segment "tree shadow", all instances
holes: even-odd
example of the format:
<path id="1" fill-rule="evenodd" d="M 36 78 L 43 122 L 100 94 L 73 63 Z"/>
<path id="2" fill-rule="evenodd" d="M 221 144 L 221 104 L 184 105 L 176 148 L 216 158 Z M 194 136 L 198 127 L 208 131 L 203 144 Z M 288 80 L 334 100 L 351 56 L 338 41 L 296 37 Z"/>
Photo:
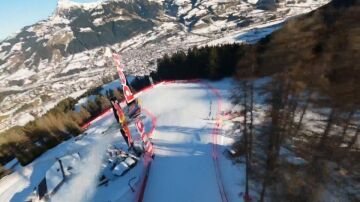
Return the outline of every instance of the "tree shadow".
<path id="1" fill-rule="evenodd" d="M 29 177 L 22 174 L 21 174 L 23 178 L 26 178 L 29 183 L 24 189 L 14 194 L 10 200 L 10 202 L 15 202 L 26 201 L 27 197 L 29 197 L 34 189 L 40 182 L 44 177 L 47 170 L 52 166 L 55 161 L 54 159 L 54 161 L 50 161 L 34 164 L 32 168 L 33 168 L 31 175 Z M 27 167 L 24 167 L 20 172 L 19 170 L 19 174 L 24 172 Z"/>

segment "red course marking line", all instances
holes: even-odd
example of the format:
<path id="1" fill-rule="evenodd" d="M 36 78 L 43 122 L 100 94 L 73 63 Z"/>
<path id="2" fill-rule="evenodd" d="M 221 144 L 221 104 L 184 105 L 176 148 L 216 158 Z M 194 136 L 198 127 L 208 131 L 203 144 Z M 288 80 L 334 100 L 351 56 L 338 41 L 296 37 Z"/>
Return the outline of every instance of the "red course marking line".
<path id="1" fill-rule="evenodd" d="M 137 194 L 137 198 L 136 201 L 138 202 L 142 202 L 144 198 L 146 187 L 149 175 L 149 173 L 151 166 L 151 161 L 145 168 L 144 172 L 143 173 L 143 179 L 141 184 L 140 185 L 139 194 Z"/>
<path id="2" fill-rule="evenodd" d="M 162 81 L 146 87 L 139 91 L 134 94 L 134 97 L 137 98 L 141 94 L 154 88 L 159 85 L 163 84 L 176 83 L 195 83 L 201 81 L 197 79 L 193 79 L 191 80 L 177 80 L 179 81 L 170 80 Z M 110 112 L 112 111 L 112 108 L 105 109 L 102 113 L 92 119 L 81 126 L 82 129 L 86 129 L 87 128 L 94 123 L 102 118 Z M 126 102 L 124 99 L 121 103 L 121 104 L 125 104 Z M 148 114 L 150 115 L 149 112 Z"/>
<path id="3" fill-rule="evenodd" d="M 144 111 L 151 117 L 152 123 L 152 127 L 148 134 L 148 137 L 152 138 L 150 137 L 152 137 L 156 127 L 157 120 L 155 115 L 148 110 L 143 108 Z"/>
<path id="4" fill-rule="evenodd" d="M 201 80 L 195 79 L 193 80 L 170 81 L 166 81 L 155 84 L 156 85 L 164 83 L 164 84 L 181 83 L 200 83 L 200 82 L 212 91 L 212 93 L 216 96 L 217 100 L 217 114 L 215 126 L 213 129 L 212 134 L 213 145 L 212 150 L 212 156 L 214 164 L 215 169 L 216 179 L 221 197 L 222 201 L 223 202 L 227 202 L 229 201 L 225 190 L 221 174 L 219 162 L 218 148 L 217 139 L 221 125 L 221 113 L 222 105 L 221 107 L 222 99 L 222 98 L 218 90 L 209 84 L 205 82 L 201 82 Z M 145 169 L 143 182 L 141 185 L 141 192 L 137 201 L 138 202 L 142 202 L 143 200 L 150 169 L 151 163 L 151 161 L 147 169 Z M 152 132 L 155 128 L 156 120 L 155 116 L 150 114 L 151 117 L 152 115 L 153 121 L 153 125 Z M 151 137 L 152 135 L 153 134 L 148 135 Z M 148 88 L 146 90 L 150 89 L 152 88 Z"/>
<path id="5" fill-rule="evenodd" d="M 87 128 L 97 121 L 101 119 L 105 116 L 112 111 L 112 108 L 107 108 L 109 109 L 106 109 L 97 116 L 93 118 L 92 119 L 81 126 L 82 129 L 86 129 Z M 155 84 L 147 87 L 134 94 L 134 97 L 137 97 L 142 93 L 152 89 L 157 86 L 162 84 L 166 82 L 159 82 Z M 126 101 L 124 99 L 121 103 L 121 104 L 125 104 Z M 149 113 L 147 113 L 151 116 L 153 114 Z M 156 119 L 155 120 L 156 122 Z"/>
<path id="6" fill-rule="evenodd" d="M 106 109 L 97 116 L 93 118 L 81 126 L 82 129 L 86 129 L 87 128 L 95 122 L 101 119 L 105 116 L 111 111 L 112 111 L 112 108 L 107 108 L 109 109 Z"/>
<path id="7" fill-rule="evenodd" d="M 140 185 L 138 189 L 138 193 L 136 193 L 136 201 L 138 202 L 142 202 L 144 198 L 146 187 L 148 179 L 151 166 L 152 159 L 152 155 L 154 152 L 154 146 L 151 152 L 152 153 L 147 152 L 145 153 L 144 160 L 144 171 L 141 176 L 142 179 Z M 142 108 L 151 118 L 152 122 L 152 126 L 150 130 L 147 135 L 149 138 L 153 136 L 156 126 L 156 124 L 157 120 L 155 115 L 146 109 Z"/>
<path id="8" fill-rule="evenodd" d="M 209 84 L 205 82 L 202 83 L 209 88 L 216 97 L 217 99 L 217 112 L 215 126 L 213 129 L 212 134 L 213 146 L 212 151 L 212 155 L 214 163 L 215 170 L 217 182 L 222 200 L 223 202 L 227 202 L 229 201 L 226 193 L 221 174 L 219 161 L 218 148 L 218 144 L 217 142 L 220 129 L 221 125 L 221 116 L 222 102 L 222 98 L 220 94 L 218 89 L 215 88 Z"/>
<path id="9" fill-rule="evenodd" d="M 217 98 L 217 105 L 218 111 L 216 119 L 215 127 L 213 128 L 212 135 L 213 146 L 212 149 L 212 156 L 214 163 L 217 182 L 222 200 L 223 202 L 227 202 L 229 201 L 227 196 L 225 190 L 222 179 L 220 170 L 219 161 L 217 138 L 221 124 L 221 119 L 220 115 L 221 109 L 222 98 L 218 90 L 209 84 L 198 79 L 193 79 L 191 80 L 184 80 L 174 81 L 174 80 L 159 82 L 153 85 L 149 86 L 134 94 L 135 97 L 138 97 L 142 93 L 162 84 L 183 83 L 197 83 L 201 82 L 204 85 L 210 89 Z M 145 165 L 145 170 L 142 176 L 143 178 L 141 185 L 139 194 L 137 194 L 137 201 L 142 202 L 143 200 L 149 173 L 151 165 L 151 161 Z M 83 129 L 88 127 L 99 119 L 97 118 L 102 118 L 108 113 L 113 110 L 111 108 L 101 113 L 101 114 L 82 126 Z M 152 137 L 155 130 L 156 124 L 156 117 L 151 113 L 145 109 L 143 110 L 150 115 L 152 119 L 152 127 L 148 135 L 150 137 Z"/>

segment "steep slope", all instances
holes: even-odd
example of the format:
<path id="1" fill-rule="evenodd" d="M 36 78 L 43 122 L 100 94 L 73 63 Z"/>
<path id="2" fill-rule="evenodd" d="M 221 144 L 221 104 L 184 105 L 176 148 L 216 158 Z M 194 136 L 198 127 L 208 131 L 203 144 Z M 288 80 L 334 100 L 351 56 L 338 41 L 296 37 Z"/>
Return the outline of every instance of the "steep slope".
<path id="1" fill-rule="evenodd" d="M 81 52 L 85 50 L 114 43 L 123 41 L 141 32 L 149 30 L 156 25 L 154 22 L 160 9 L 158 4 L 141 1 L 132 1 L 128 3 L 119 1 L 113 2 L 107 2 L 100 4 L 96 4 L 84 5 L 61 0 L 55 12 L 49 19 L 28 27 L 23 28 L 21 32 L 9 39 L 4 41 L 1 49 L 4 55 L 3 60 L 6 61 L 10 58 L 14 60 L 18 59 L 18 63 L 14 63 L 5 66 L 8 71 L 15 71 L 24 61 L 22 58 L 27 59 L 33 56 L 32 60 L 25 61 L 24 67 L 36 68 L 39 64 L 40 60 L 48 59 L 49 61 L 60 62 L 61 57 Z"/>
<path id="2" fill-rule="evenodd" d="M 360 2 L 356 0 L 336 0 L 325 6 L 304 16 L 298 18 L 287 22 L 284 27 L 266 38 L 252 48 L 241 62 L 240 67 L 247 68 L 250 64 L 255 64 L 255 68 L 258 74 L 269 74 L 281 71 L 285 69 L 301 72 L 304 79 L 315 85 L 324 87 L 327 93 L 342 97 L 344 102 L 347 98 L 358 104 L 356 98 L 360 84 L 358 78 L 360 67 L 360 58 L 358 57 L 360 50 L 360 24 L 358 23 L 360 19 Z"/>
<path id="3" fill-rule="evenodd" d="M 248 46 L 246 56 L 239 61 L 238 77 L 272 75 L 271 81 L 259 90 L 265 92 L 262 96 L 268 104 L 267 117 L 255 136 L 257 146 L 253 150 L 256 156 L 253 161 L 262 165 L 251 171 L 252 184 L 260 185 L 253 188 L 260 195 L 271 201 L 359 201 L 359 176 L 360 138 L 359 115 L 360 101 L 360 67 L 359 63 L 360 41 L 360 0 L 336 0 L 323 7 L 306 15 L 287 21 L 283 28 L 265 38 L 257 45 Z M 302 167 L 293 163 L 289 163 L 281 157 L 282 153 L 290 153 L 275 149 L 282 147 L 286 148 L 298 156 L 305 159 L 306 163 Z"/>
<path id="4" fill-rule="evenodd" d="M 108 80 L 113 78 L 115 71 L 109 59 L 111 55 L 110 48 L 122 53 L 126 74 L 143 75 L 157 69 L 156 59 L 167 53 L 171 53 L 197 45 L 213 44 L 233 42 L 247 42 L 248 38 L 239 36 L 258 27 L 265 27 L 271 24 L 276 24 L 292 16 L 308 12 L 328 2 L 329 0 L 289 2 L 282 1 L 276 4 L 276 9 L 267 11 L 257 9 L 256 1 L 221 0 L 217 1 L 209 0 L 196 1 L 188 0 L 111 0 L 98 3 L 89 3 L 85 4 L 75 3 L 68 0 L 60 0 L 57 9 L 48 19 L 23 28 L 17 33 L 9 37 L 0 43 L 0 125 L 1 131 L 14 125 L 22 125 L 33 118 L 42 114 L 60 100 L 70 96 L 76 97 L 91 87 L 101 85 L 103 79 Z M 271 27 L 270 31 L 262 32 L 255 38 L 260 38 L 274 30 Z"/>
<path id="5" fill-rule="evenodd" d="M 222 157 L 223 150 L 229 141 L 220 130 L 216 142 L 212 134 L 218 125 L 216 120 L 222 112 L 230 107 L 229 100 L 223 100 L 221 109 L 216 106 L 219 98 L 212 92 L 210 88 L 219 88 L 218 93 L 225 98 L 228 94 L 232 80 L 228 79 L 223 81 L 210 83 L 175 83 L 161 84 L 148 91 L 144 91 L 139 97 L 143 104 L 143 108 L 151 112 L 156 118 L 156 125 L 152 125 L 153 121 L 148 117 L 144 119 L 146 133 L 154 127 L 153 137 L 156 156 L 152 164 L 144 197 L 144 201 L 212 201 L 216 202 L 221 201 L 213 160 L 215 147 L 219 156 L 217 158 L 221 163 L 221 170 L 230 202 L 240 200 L 238 193 L 242 188 L 243 166 L 234 165 L 227 159 Z M 81 199 L 76 201 L 134 201 L 135 192 L 130 191 L 130 184 L 137 187 L 135 183 L 144 166 L 139 162 L 138 166 L 123 176 L 114 178 L 104 186 L 97 186 L 97 176 L 101 172 L 98 168 L 102 163 L 100 159 L 104 156 L 109 145 L 113 144 L 123 148 L 127 148 L 126 144 L 118 130 L 118 126 L 111 112 L 96 122 L 79 138 L 72 138 L 50 150 L 25 167 L 17 166 L 14 173 L 0 179 L 0 201 L 25 201 L 42 179 L 48 170 L 59 157 L 76 152 L 80 154 L 83 161 L 75 164 L 73 170 L 82 170 L 67 179 L 56 194 L 51 197 L 51 201 L 65 201 Z M 132 134 L 137 134 L 135 126 L 131 123 Z M 163 102 L 163 97 L 169 97 L 168 103 Z M 184 100 L 180 105 L 178 99 Z M 84 176 L 88 177 L 86 179 L 80 178 Z"/>

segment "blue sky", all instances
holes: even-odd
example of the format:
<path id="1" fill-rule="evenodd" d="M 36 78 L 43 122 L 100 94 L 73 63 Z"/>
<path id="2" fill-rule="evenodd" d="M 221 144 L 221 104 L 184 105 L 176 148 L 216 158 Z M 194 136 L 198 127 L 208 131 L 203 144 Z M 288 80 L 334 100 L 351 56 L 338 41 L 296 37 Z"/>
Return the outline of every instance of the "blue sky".
<path id="1" fill-rule="evenodd" d="M 57 0 L 0 0 L 0 41 L 2 40 L 11 34 L 21 29 L 22 27 L 36 23 L 38 21 L 46 19 L 50 16 L 55 9 L 57 4 Z M 98 0 L 73 0 L 79 2 L 93 2 Z"/>

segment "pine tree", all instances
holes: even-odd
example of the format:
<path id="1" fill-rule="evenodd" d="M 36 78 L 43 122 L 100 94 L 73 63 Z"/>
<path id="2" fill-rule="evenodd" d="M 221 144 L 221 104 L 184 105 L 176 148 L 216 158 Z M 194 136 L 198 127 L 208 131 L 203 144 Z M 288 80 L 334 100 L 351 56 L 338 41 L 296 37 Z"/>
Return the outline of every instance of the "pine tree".
<path id="1" fill-rule="evenodd" d="M 124 98 L 123 94 L 121 94 L 123 93 L 118 90 L 120 89 L 114 89 L 114 95 L 117 99 L 119 101 L 123 100 Z"/>
<path id="2" fill-rule="evenodd" d="M 91 115 L 92 116 L 97 116 L 95 115 L 99 114 L 100 110 L 98 105 L 93 101 L 88 101 L 86 108 L 87 110 Z"/>
<path id="3" fill-rule="evenodd" d="M 357 141 L 359 137 L 360 131 L 360 124 L 357 128 L 355 133 L 351 139 L 347 147 L 348 149 L 349 150 L 353 148 Z M 358 147 L 357 149 L 359 149 Z"/>
<path id="4" fill-rule="evenodd" d="M 209 68 L 208 66 L 209 72 L 209 78 L 211 79 L 215 79 L 219 78 L 220 70 L 219 71 L 218 57 L 218 53 L 216 48 L 212 48 L 210 51 L 209 58 Z"/>
<path id="5" fill-rule="evenodd" d="M 104 96 L 100 96 L 102 95 L 98 96 L 97 96 L 95 100 L 95 103 L 99 106 L 99 110 L 101 111 L 105 111 L 104 110 L 109 108 L 110 107 L 110 103 L 108 99 Z"/>

